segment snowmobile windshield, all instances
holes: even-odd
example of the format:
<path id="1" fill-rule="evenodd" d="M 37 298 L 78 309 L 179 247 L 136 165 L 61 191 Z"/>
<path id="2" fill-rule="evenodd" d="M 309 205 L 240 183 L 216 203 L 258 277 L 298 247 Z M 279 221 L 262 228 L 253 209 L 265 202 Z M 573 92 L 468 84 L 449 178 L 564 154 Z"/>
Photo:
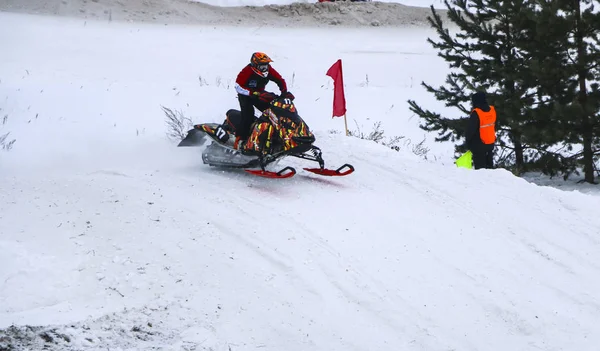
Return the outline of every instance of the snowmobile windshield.
<path id="1" fill-rule="evenodd" d="M 294 104 L 289 101 L 285 101 L 276 101 L 272 102 L 271 110 L 279 117 L 287 117 L 297 122 L 300 118 Z"/>

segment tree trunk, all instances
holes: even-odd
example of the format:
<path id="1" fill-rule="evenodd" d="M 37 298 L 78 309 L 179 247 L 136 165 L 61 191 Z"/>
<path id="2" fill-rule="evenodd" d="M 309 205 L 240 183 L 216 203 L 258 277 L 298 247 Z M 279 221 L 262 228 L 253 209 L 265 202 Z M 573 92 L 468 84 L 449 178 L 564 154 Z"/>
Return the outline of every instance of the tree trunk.
<path id="1" fill-rule="evenodd" d="M 586 128 L 583 133 L 583 152 L 584 174 L 584 180 L 589 183 L 595 183 L 593 152 L 592 140 L 593 142 L 593 134 L 590 127 L 583 126 Z"/>
<path id="2" fill-rule="evenodd" d="M 511 141 L 513 142 L 515 155 L 515 175 L 521 175 L 525 171 L 524 150 L 523 148 L 521 135 L 513 130 L 511 133 Z"/>

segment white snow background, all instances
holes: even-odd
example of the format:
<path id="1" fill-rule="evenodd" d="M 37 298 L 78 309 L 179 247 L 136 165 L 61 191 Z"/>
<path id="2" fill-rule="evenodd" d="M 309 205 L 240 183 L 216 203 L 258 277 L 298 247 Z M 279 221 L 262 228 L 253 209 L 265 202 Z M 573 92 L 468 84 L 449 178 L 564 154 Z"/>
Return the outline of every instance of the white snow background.
<path id="1" fill-rule="evenodd" d="M 467 170 L 454 167 L 452 145 L 436 143 L 418 127 L 418 118 L 409 111 L 405 100 L 412 98 L 432 109 L 444 108 L 419 85 L 422 80 L 435 85 L 444 82 L 446 66 L 424 39 L 435 34 L 427 28 L 297 29 L 140 24 L 0 13 L 0 135 L 8 131 L 16 141 L 11 151 L 0 151 L 0 329 L 0 347 L 9 350 L 267 350 L 271 351 L 340 350 L 491 350 L 506 351 L 545 350 L 596 351 L 600 344 L 600 228 L 597 187 L 542 187 L 502 170 Z M 301 115 L 315 132 L 328 167 L 335 168 L 347 162 L 357 169 L 348 177 L 321 177 L 301 170 L 314 165 L 300 159 L 284 159 L 279 165 L 292 165 L 300 171 L 294 178 L 279 180 L 259 178 L 240 171 L 224 171 L 203 165 L 198 148 L 179 148 L 168 138 L 162 106 L 178 110 L 197 122 L 221 122 L 228 108 L 238 108 L 233 80 L 255 50 L 267 52 L 288 82 Z M 324 73 L 339 58 L 343 61 L 349 128 L 368 132 L 380 120 L 387 136 L 405 136 L 398 152 L 375 142 L 345 136 L 343 118 L 331 118 L 333 83 Z M 414 154 L 411 146 L 424 139 L 429 150 L 427 161 Z"/>

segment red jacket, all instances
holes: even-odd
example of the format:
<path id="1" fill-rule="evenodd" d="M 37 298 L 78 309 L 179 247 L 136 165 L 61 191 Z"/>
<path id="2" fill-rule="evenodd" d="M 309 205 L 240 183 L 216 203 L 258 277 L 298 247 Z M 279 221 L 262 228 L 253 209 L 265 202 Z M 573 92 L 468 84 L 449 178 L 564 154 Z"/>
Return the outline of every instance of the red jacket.
<path id="1" fill-rule="evenodd" d="M 269 72 L 267 77 L 260 76 L 253 71 L 249 63 L 246 67 L 244 67 L 238 75 L 236 81 L 236 90 L 239 94 L 246 95 L 250 95 L 255 92 L 263 92 L 268 82 L 272 81 L 276 83 L 282 93 L 287 91 L 287 86 L 285 81 L 279 73 L 272 67 L 269 68 Z"/>

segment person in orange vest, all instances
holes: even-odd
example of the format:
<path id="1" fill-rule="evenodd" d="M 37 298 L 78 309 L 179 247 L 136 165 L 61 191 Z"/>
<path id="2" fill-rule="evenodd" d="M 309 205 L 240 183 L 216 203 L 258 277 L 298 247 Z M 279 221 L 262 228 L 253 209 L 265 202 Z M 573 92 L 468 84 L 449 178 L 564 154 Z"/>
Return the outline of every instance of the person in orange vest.
<path id="1" fill-rule="evenodd" d="M 469 118 L 466 133 L 466 144 L 468 148 L 472 153 L 473 157 L 473 165 L 475 169 L 485 168 L 489 169 L 493 168 L 493 153 L 496 140 L 496 112 L 494 107 L 488 104 L 485 92 L 476 92 L 472 97 L 473 108 Z"/>

